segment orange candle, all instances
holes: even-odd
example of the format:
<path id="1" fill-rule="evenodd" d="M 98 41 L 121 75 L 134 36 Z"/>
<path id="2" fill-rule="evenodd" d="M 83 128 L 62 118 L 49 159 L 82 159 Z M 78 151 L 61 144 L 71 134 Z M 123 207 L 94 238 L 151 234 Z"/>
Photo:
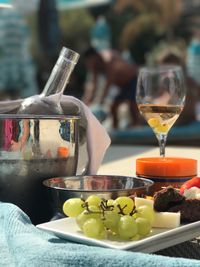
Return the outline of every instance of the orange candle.
<path id="1" fill-rule="evenodd" d="M 155 182 L 152 188 L 152 193 L 159 190 L 164 187 L 171 185 L 176 188 L 180 188 L 181 185 L 186 181 L 197 175 L 197 160 L 188 158 L 180 158 L 166 157 L 164 158 L 153 157 L 149 158 L 138 158 L 136 161 L 136 172 L 137 176 L 150 179 Z"/>

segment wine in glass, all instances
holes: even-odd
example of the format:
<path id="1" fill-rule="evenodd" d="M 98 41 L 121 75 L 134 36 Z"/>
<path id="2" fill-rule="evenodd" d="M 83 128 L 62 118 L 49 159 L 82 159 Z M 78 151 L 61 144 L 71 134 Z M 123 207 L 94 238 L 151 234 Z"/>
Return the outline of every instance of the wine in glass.
<path id="1" fill-rule="evenodd" d="M 186 89 L 184 80 L 184 76 L 181 66 L 173 66 L 163 65 L 165 66 L 151 67 L 146 67 L 141 69 L 139 73 L 137 85 L 136 98 L 138 108 L 141 114 L 145 119 L 153 130 L 158 140 L 160 149 L 160 156 L 165 156 L 165 147 L 168 133 L 171 128 L 179 116 L 183 109 L 185 101 L 186 95 Z"/>

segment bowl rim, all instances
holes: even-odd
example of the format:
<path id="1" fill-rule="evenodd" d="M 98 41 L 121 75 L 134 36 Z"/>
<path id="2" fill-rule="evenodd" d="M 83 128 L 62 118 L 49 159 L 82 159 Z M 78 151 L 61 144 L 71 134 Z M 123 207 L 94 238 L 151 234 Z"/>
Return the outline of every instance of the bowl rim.
<path id="1" fill-rule="evenodd" d="M 104 174 L 98 175 L 98 174 L 96 175 L 86 175 L 68 176 L 62 176 L 45 179 L 42 183 L 46 188 L 49 188 L 55 190 L 73 192 L 82 192 L 86 193 L 93 192 L 100 192 L 104 193 L 108 192 L 112 192 L 121 191 L 119 192 L 126 191 L 135 189 L 139 190 L 140 189 L 147 189 L 152 186 L 153 186 L 154 182 L 152 180 L 135 176 L 111 175 L 102 175 Z M 99 190 L 89 190 L 77 189 L 63 188 L 56 186 L 47 185 L 46 183 L 51 180 L 60 178 L 63 179 L 74 179 L 88 177 L 96 177 L 94 176 L 99 177 L 106 177 L 104 176 L 110 177 L 114 177 L 122 179 L 125 178 L 130 178 L 139 180 L 147 183 L 146 187 L 145 185 L 132 188 L 122 189 L 117 189 Z"/>
<path id="2" fill-rule="evenodd" d="M 0 120 L 3 119 L 35 119 L 49 119 L 47 120 L 61 119 L 66 120 L 64 119 L 74 120 L 78 120 L 82 117 L 79 115 L 66 115 L 62 114 L 58 115 L 45 115 L 29 114 L 10 114 L 4 113 L 6 114 L 1 113 L 3 114 L 0 114 Z"/>

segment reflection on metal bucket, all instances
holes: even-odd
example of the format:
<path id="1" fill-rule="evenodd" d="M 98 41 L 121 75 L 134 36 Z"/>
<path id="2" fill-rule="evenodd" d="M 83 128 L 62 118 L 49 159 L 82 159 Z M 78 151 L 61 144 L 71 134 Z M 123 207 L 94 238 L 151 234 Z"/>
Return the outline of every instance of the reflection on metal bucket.
<path id="1" fill-rule="evenodd" d="M 52 215 L 48 206 L 42 186 L 42 180 L 55 176 L 70 176 L 76 174 L 78 155 L 78 117 L 60 116 L 49 117 L 47 116 L 33 116 L 26 117 L 11 115 L 0 115 L 0 177 L 0 201 L 11 202 L 17 205 L 29 215 L 34 224 L 46 221 L 50 219 Z"/>

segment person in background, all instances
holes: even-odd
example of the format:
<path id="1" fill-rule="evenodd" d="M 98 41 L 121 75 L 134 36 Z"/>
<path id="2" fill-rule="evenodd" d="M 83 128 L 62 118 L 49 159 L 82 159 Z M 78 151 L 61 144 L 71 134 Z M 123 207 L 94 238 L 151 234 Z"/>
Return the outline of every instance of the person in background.
<path id="1" fill-rule="evenodd" d="M 11 99 L 24 98 L 38 93 L 35 70 L 29 48 L 30 33 L 29 33 L 27 24 L 23 18 L 23 16 L 17 8 L 14 7 L 9 9 L 0 9 L 0 100 Z"/>
<path id="2" fill-rule="evenodd" d="M 61 35 L 59 23 L 59 16 L 57 8 L 57 0 L 39 0 L 37 22 L 38 36 L 39 46 L 38 44 L 40 62 L 38 66 L 38 81 L 40 93 L 44 87 L 57 60 L 60 51 L 62 47 L 61 42 Z"/>
<path id="3" fill-rule="evenodd" d="M 188 47 L 187 51 L 187 55 L 186 66 L 188 74 L 200 85 L 200 31 L 196 31 L 191 40 Z"/>
<path id="4" fill-rule="evenodd" d="M 87 70 L 91 72 L 91 83 L 90 90 L 85 89 L 84 95 L 82 99 L 85 104 L 90 105 L 93 103 L 97 89 L 98 77 L 104 74 L 105 78 L 105 85 L 103 86 L 102 93 L 100 99 L 100 103 L 103 104 L 105 99 L 108 94 L 109 90 L 112 86 L 117 86 L 119 90 L 112 103 L 111 104 L 111 112 L 113 128 L 118 128 L 119 124 L 118 115 L 118 109 L 122 103 L 127 103 L 128 105 L 132 122 L 131 121 L 132 126 L 139 125 L 139 115 L 137 107 L 135 98 L 136 88 L 138 69 L 135 64 L 130 64 L 120 56 L 117 52 L 111 51 L 96 51 L 92 46 L 84 53 L 85 62 Z"/>
<path id="5" fill-rule="evenodd" d="M 194 79 L 189 76 L 186 70 L 186 65 L 183 59 L 178 55 L 170 51 L 166 51 L 168 52 L 165 52 L 159 57 L 158 64 L 169 64 L 178 65 L 182 67 L 184 73 L 186 86 L 187 92 L 185 104 L 184 108 L 178 119 L 176 123 L 176 125 L 185 125 L 195 121 L 196 119 L 196 113 L 195 106 L 198 101 L 199 101 L 200 95 L 200 88 L 199 86 Z"/>
<path id="6" fill-rule="evenodd" d="M 111 45 L 111 30 L 109 25 L 106 20 L 106 18 L 102 15 L 98 17 L 94 26 L 92 27 L 90 35 L 91 41 L 91 45 L 98 51 L 106 49 L 110 49 Z"/>
<path id="7" fill-rule="evenodd" d="M 192 37 L 187 50 L 187 58 L 186 65 L 187 71 L 189 75 L 199 86 L 200 89 L 200 32 L 198 28 L 197 30 L 195 30 Z M 200 98 L 199 100 L 196 104 L 196 108 L 197 120 L 200 120 Z"/>

